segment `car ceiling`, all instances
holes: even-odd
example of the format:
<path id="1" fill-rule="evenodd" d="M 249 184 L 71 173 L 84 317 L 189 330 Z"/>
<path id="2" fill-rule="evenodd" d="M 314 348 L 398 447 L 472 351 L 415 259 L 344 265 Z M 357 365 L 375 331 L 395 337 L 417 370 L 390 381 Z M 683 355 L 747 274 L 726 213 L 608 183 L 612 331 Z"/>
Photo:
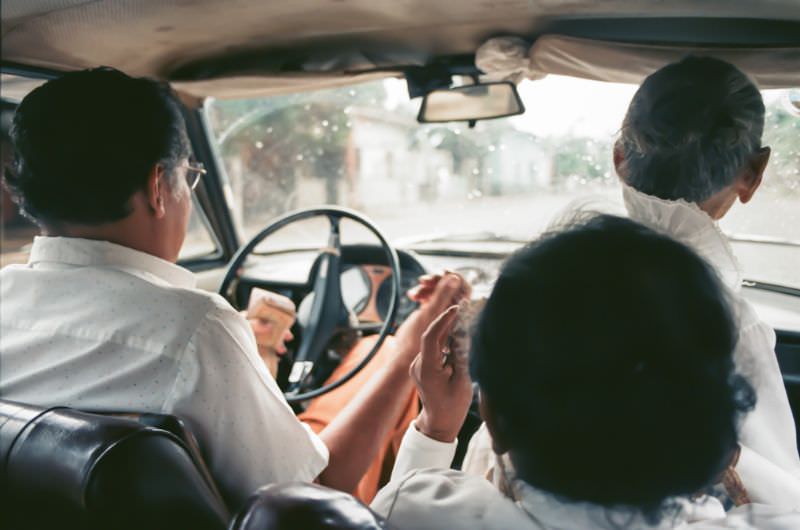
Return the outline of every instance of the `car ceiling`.
<path id="1" fill-rule="evenodd" d="M 56 71 L 65 71 L 101 65 L 113 66 L 133 75 L 144 75 L 176 82 L 180 88 L 195 95 L 236 96 L 284 92 L 350 82 L 365 77 L 384 76 L 408 66 L 423 66 L 443 57 L 471 55 L 488 38 L 498 35 L 518 35 L 532 42 L 545 33 L 617 42 L 630 42 L 687 47 L 800 48 L 800 4 L 795 0 L 673 0 L 669 1 L 577 0 L 178 0 L 149 1 L 133 0 L 2 0 L 2 58 L 5 71 L 18 64 Z"/>

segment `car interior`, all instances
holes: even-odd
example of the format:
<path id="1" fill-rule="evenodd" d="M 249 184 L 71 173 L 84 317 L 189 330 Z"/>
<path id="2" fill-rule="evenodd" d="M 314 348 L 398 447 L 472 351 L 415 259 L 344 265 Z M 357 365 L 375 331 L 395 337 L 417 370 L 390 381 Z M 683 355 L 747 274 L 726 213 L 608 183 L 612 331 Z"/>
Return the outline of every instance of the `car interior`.
<path id="1" fill-rule="evenodd" d="M 198 186 L 188 235 L 179 263 L 197 274 L 201 288 L 224 295 L 237 309 L 245 309 L 254 286 L 288 296 L 298 307 L 289 354 L 281 360 L 276 379 L 297 414 L 313 399 L 347 383 L 373 356 L 417 305 L 406 294 L 421 275 L 448 269 L 470 280 L 476 300 L 489 294 L 500 265 L 511 252 L 547 228 L 548 219 L 585 193 L 615 198 L 620 193 L 612 175 L 610 147 L 634 89 L 649 73 L 688 54 L 713 55 L 735 64 L 757 82 L 768 105 L 768 136 L 774 153 L 759 205 L 737 211 L 723 228 L 744 269 L 743 294 L 777 333 L 776 352 L 800 437 L 800 134 L 800 7 L 795 0 L 680 1 L 610 0 L 395 1 L 375 0 L 264 2 L 258 1 L 6 0 L 2 4 L 2 95 L 3 165 L 11 154 L 7 139 L 14 108 L 29 91 L 64 72 L 105 65 L 168 82 L 180 96 L 194 155 L 207 169 Z M 128 411 L 79 411 L 64 407 L 46 408 L 2 400 L 0 404 L 0 474 L 10 527 L 38 527 L 65 520 L 86 528 L 288 528 L 264 525 L 254 513 L 279 503 L 280 495 L 261 495 L 237 514 L 224 504 L 203 462 L 200 447 L 178 418 Z M 25 262 L 36 227 L 20 215 L 4 188 L 2 200 L 2 265 Z M 350 372 L 334 381 L 329 378 L 356 340 L 377 335 L 372 351 Z M 480 419 L 474 410 L 464 428 L 455 467 Z M 328 502 L 334 511 L 338 500 L 320 497 L 300 511 Z"/>

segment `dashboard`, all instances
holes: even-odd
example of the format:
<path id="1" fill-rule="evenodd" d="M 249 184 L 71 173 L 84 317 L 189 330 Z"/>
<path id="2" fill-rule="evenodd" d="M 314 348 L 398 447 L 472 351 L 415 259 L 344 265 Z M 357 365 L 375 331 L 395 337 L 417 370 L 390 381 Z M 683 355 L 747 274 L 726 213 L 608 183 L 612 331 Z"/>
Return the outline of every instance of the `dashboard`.
<path id="1" fill-rule="evenodd" d="M 418 276 L 447 269 L 460 273 L 473 285 L 473 298 L 480 298 L 488 296 L 505 258 L 505 253 L 481 252 L 464 253 L 402 250 L 398 249 L 401 271 L 401 297 L 397 321 L 399 325 L 417 306 L 404 294 L 416 284 Z M 387 313 L 391 292 L 390 271 L 386 257 L 380 247 L 369 245 L 351 245 L 342 247 L 343 270 L 342 279 L 342 294 L 346 305 L 364 322 L 381 322 Z M 253 256 L 248 260 L 240 285 L 243 291 L 239 299 L 245 302 L 250 287 L 256 286 L 275 291 L 290 297 L 300 306 L 311 291 L 318 249 L 314 249 Z M 800 333 L 800 296 L 745 286 L 741 294 L 751 302 L 763 319 L 776 329 Z"/>

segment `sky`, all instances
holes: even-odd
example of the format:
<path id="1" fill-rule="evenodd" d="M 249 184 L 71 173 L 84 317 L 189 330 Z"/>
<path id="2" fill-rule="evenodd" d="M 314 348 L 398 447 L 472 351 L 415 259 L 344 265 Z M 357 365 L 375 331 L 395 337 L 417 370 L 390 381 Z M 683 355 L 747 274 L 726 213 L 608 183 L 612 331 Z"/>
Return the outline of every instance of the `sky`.
<path id="1" fill-rule="evenodd" d="M 639 85 L 595 81 L 564 76 L 550 75 L 542 79 L 533 81 L 525 79 L 518 86 L 518 91 L 527 111 L 522 115 L 510 118 L 511 123 L 518 129 L 543 137 L 566 135 L 599 138 L 615 138 L 617 134 L 626 110 Z M 401 79 L 386 79 L 387 98 L 387 108 L 392 109 L 409 101 L 405 81 Z M 767 104 L 786 95 L 784 90 L 765 90 L 761 92 Z M 413 101 L 417 109 L 419 99 Z"/>
<path id="2" fill-rule="evenodd" d="M 577 136 L 592 137 L 614 137 L 618 131 L 627 107 L 637 88 L 637 85 L 593 81 L 562 76 L 551 75 L 536 81 L 525 80 L 517 87 L 526 109 L 525 114 L 511 119 L 514 125 L 520 129 L 541 136 L 557 136 L 573 133 Z"/>
<path id="3" fill-rule="evenodd" d="M 617 132 L 626 108 L 636 89 L 636 85 L 606 83 L 562 76 L 550 76 L 535 81 L 525 80 L 517 87 L 526 109 L 524 114 L 510 119 L 512 124 L 519 129 L 542 137 L 563 135 L 572 132 L 581 132 L 580 136 L 597 137 L 608 136 L 613 137 Z M 404 79 L 385 79 L 384 84 L 387 94 L 386 109 L 391 110 L 408 102 L 408 94 Z M 420 100 L 414 100 L 416 109 Z"/>

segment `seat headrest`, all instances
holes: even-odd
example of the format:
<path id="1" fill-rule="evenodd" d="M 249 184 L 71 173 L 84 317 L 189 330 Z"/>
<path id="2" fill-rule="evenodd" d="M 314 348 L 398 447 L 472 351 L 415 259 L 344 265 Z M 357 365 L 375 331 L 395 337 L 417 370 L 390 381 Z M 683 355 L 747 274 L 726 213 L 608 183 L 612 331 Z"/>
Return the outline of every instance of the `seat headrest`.
<path id="1" fill-rule="evenodd" d="M 385 530 L 387 526 L 383 518 L 376 514 L 351 495 L 314 484 L 300 483 L 287 483 L 267 486 L 260 489 L 248 499 L 231 524 L 228 530 L 294 530 L 298 529 L 311 530 Z"/>
<path id="2" fill-rule="evenodd" d="M 7 508 L 2 518 L 5 523 L 9 518 L 19 527 L 33 528 L 51 525 L 94 528 L 167 528 L 182 527 L 220 529 L 225 527 L 228 515 L 222 501 L 211 491 L 185 446 L 173 434 L 129 420 L 87 413 L 67 408 L 46 409 L 0 400 L 0 479 Z"/>

